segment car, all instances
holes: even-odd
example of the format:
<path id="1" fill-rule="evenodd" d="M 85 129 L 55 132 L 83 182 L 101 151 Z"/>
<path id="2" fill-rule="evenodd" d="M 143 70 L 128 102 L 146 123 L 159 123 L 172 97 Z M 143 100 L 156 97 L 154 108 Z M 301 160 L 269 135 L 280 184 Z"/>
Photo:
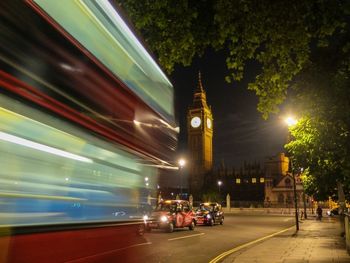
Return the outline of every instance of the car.
<path id="1" fill-rule="evenodd" d="M 164 200 L 159 203 L 156 208 L 152 213 L 150 217 L 147 222 L 146 229 L 147 231 L 151 231 L 153 229 L 163 229 L 170 233 L 174 231 L 175 228 L 183 228 L 187 227 L 191 230 L 194 230 L 196 224 L 195 219 L 195 214 L 192 209 L 188 200 Z"/>
<path id="2" fill-rule="evenodd" d="M 339 215 L 339 207 L 337 207 L 332 209 L 331 209 L 326 212 L 328 216 L 332 216 Z"/>
<path id="3" fill-rule="evenodd" d="M 220 224 L 222 225 L 224 221 L 224 213 L 222 209 L 221 205 L 215 202 L 207 202 L 205 203 L 201 203 L 197 211 L 196 212 L 196 222 L 197 224 L 208 225 L 212 226 L 215 224 Z"/>

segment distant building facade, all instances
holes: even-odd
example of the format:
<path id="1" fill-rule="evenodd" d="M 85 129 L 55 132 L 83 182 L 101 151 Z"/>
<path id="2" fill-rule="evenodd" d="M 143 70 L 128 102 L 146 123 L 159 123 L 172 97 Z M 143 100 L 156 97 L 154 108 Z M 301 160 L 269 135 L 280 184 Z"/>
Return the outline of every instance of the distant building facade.
<path id="1" fill-rule="evenodd" d="M 256 202 L 264 202 L 265 171 L 258 162 L 251 163 L 245 162 L 238 170 L 233 168 L 229 170 L 221 166 L 216 173 L 217 178 L 218 181 L 222 181 L 223 194 L 222 198 L 225 198 L 226 194 L 230 194 L 230 198 L 234 203 L 231 204 L 234 206 L 239 206 L 239 202 L 243 201 Z"/>
<path id="2" fill-rule="evenodd" d="M 262 167 L 258 162 L 250 163 L 246 162 L 238 169 L 228 169 L 222 164 L 219 169 L 216 170 L 214 174 L 217 182 L 222 181 L 221 192 L 221 198 L 223 201 L 228 193 L 230 196 L 232 206 L 257 205 L 263 206 L 294 207 L 294 198 L 293 177 L 289 170 L 289 158 L 283 153 L 278 154 L 278 155 L 267 158 Z M 296 190 L 299 208 L 303 206 L 303 187 L 300 178 L 300 174 L 295 174 L 296 184 Z M 307 207 L 309 206 L 309 198 L 305 195 Z"/>
<path id="3" fill-rule="evenodd" d="M 266 173 L 265 184 L 265 205 L 290 207 L 294 206 L 294 180 L 292 175 L 289 171 L 289 158 L 283 153 L 281 153 L 276 156 L 269 157 L 265 164 Z M 304 199 L 308 207 L 310 198 L 307 196 L 303 196 L 303 188 L 302 183 L 300 178 L 300 174 L 296 173 L 295 176 L 296 186 L 296 190 L 298 206 L 302 207 Z"/>

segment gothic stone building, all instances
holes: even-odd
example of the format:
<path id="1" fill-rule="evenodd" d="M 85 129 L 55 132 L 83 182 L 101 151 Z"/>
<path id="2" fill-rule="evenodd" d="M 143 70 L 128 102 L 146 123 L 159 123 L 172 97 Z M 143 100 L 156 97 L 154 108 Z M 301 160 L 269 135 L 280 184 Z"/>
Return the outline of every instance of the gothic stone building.
<path id="1" fill-rule="evenodd" d="M 283 153 L 281 153 L 276 156 L 270 157 L 265 163 L 266 170 L 265 189 L 265 204 L 267 205 L 276 206 L 293 207 L 294 191 L 293 186 L 294 184 L 292 175 L 289 171 L 289 158 Z M 299 208 L 303 206 L 303 188 L 301 180 L 299 174 L 295 174 L 297 199 Z M 306 201 L 308 207 L 309 201 L 310 198 L 306 196 Z"/>
<path id="2" fill-rule="evenodd" d="M 216 172 L 217 181 L 222 181 L 222 198 L 226 198 L 226 194 L 229 194 L 233 206 L 239 206 L 244 205 L 244 201 L 250 204 L 253 202 L 262 202 L 264 199 L 264 189 L 265 175 L 264 170 L 258 162 L 251 163 L 246 162 L 238 169 L 226 169 L 223 164 Z"/>

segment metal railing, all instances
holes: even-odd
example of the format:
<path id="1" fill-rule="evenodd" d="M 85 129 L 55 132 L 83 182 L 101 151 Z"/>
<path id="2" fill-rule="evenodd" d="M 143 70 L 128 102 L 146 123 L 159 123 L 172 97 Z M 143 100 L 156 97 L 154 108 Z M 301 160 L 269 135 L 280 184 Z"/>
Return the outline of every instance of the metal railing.
<path id="1" fill-rule="evenodd" d="M 239 201 L 231 200 L 230 203 L 230 208 L 293 208 L 294 206 L 293 202 L 278 202 L 250 201 Z M 227 206 L 226 202 L 222 202 L 222 206 L 224 207 L 228 207 Z M 300 202 L 299 204 L 301 208 L 302 203 Z"/>

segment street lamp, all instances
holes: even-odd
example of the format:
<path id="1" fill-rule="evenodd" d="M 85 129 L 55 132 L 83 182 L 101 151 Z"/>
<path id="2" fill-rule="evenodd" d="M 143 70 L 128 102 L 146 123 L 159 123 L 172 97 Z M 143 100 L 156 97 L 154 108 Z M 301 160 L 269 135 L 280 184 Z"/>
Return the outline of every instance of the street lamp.
<path id="1" fill-rule="evenodd" d="M 217 183 L 219 188 L 219 194 L 221 197 L 221 188 L 222 182 L 220 179 Z"/>
<path id="2" fill-rule="evenodd" d="M 285 119 L 286 124 L 290 127 L 295 125 L 296 123 L 297 125 L 297 121 L 294 117 L 290 116 Z"/>
<path id="3" fill-rule="evenodd" d="M 295 213 L 296 231 L 300 230 L 299 229 L 298 212 L 297 200 L 296 183 L 293 164 L 291 157 L 289 155 L 290 167 L 292 173 L 293 183 L 294 202 L 295 209 Z M 288 117 L 285 119 L 285 123 L 290 127 L 296 124 L 297 122 L 298 121 L 294 118 L 292 117 Z"/>
<path id="4" fill-rule="evenodd" d="M 180 195 L 182 199 L 182 175 L 181 177 L 182 170 L 186 163 L 186 161 L 185 160 L 181 158 L 178 162 L 179 166 L 180 182 Z"/>

